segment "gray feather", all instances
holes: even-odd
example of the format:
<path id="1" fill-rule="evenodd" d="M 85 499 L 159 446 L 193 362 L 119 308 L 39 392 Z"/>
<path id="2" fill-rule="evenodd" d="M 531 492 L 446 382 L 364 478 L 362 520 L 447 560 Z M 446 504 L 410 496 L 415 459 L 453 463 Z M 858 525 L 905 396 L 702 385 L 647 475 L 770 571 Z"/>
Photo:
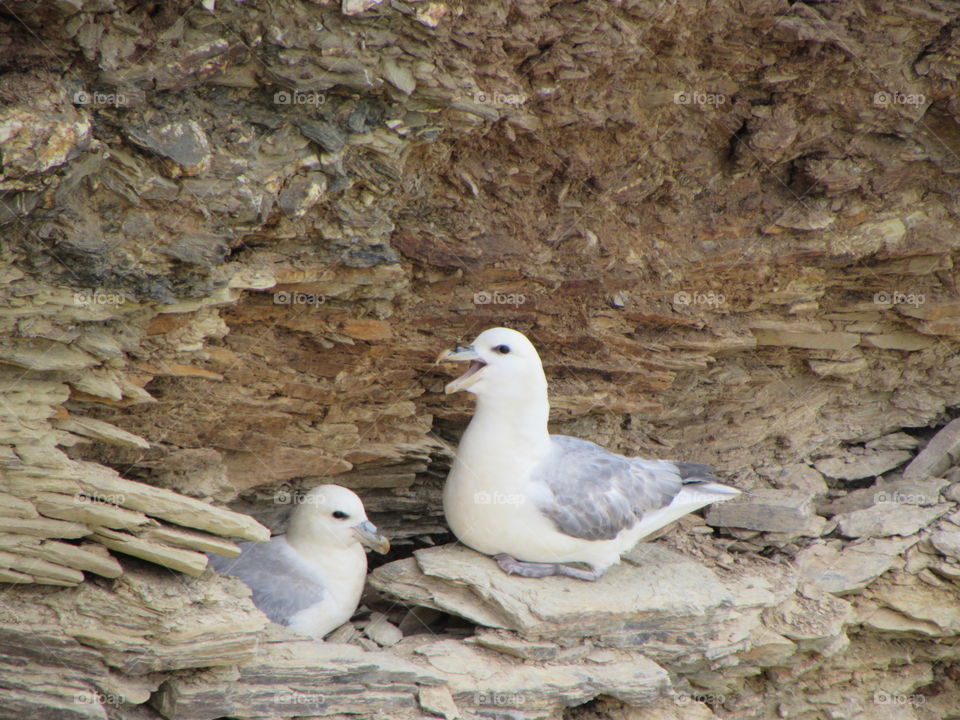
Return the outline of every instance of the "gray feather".
<path id="1" fill-rule="evenodd" d="M 671 463 L 678 473 L 684 484 L 700 482 L 717 482 L 720 480 L 712 474 L 714 471 L 712 467 L 704 464 L 689 462 L 682 462 L 672 461 Z"/>
<path id="2" fill-rule="evenodd" d="M 293 615 L 323 600 L 325 593 L 324 586 L 307 574 L 293 550 L 282 535 L 273 537 L 269 542 L 240 542 L 241 555 L 231 558 L 212 554 L 208 554 L 212 566 L 220 573 L 238 578 L 251 588 L 253 603 L 273 621 L 280 624 L 287 624 Z"/>
<path id="3" fill-rule="evenodd" d="M 709 466 L 693 463 L 627 458 L 586 440 L 562 435 L 551 435 L 552 449 L 547 458 L 534 470 L 531 479 L 548 487 L 550 492 L 547 497 L 539 498 L 538 507 L 564 534 L 587 540 L 611 540 L 624 530 L 632 527 L 648 513 L 670 505 L 685 483 L 717 482 Z"/>

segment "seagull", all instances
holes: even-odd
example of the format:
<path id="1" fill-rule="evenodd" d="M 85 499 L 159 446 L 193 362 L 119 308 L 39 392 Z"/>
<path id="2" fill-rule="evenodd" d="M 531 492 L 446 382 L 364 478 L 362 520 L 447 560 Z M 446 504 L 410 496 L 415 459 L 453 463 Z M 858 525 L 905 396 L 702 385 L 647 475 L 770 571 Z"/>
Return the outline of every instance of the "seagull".
<path id="1" fill-rule="evenodd" d="M 231 558 L 209 555 L 212 565 L 218 572 L 238 578 L 250 587 L 254 604 L 273 621 L 319 640 L 352 617 L 357 608 L 366 578 L 367 560 L 363 544 L 383 554 L 389 551 L 389 542 L 368 519 L 361 499 L 349 489 L 336 485 L 322 485 L 309 491 L 291 513 L 287 533 L 273 537 L 267 542 L 241 542 L 241 555 Z"/>
<path id="2" fill-rule="evenodd" d="M 658 529 L 701 507 L 740 495 L 740 490 L 720 483 L 709 466 L 697 463 L 632 458 L 613 453 L 588 440 L 548 433 L 548 385 L 538 353 L 530 341 L 519 331 L 498 327 L 483 331 L 471 345 L 442 353 L 439 360 L 470 362 L 467 372 L 444 387 L 447 394 L 465 390 L 476 396 L 476 409 L 460 443 L 444 487 L 443 506 L 448 525 L 459 540 L 476 551 L 492 556 L 504 572 L 530 578 L 562 575 L 588 581 L 596 580 L 638 541 Z M 566 564 L 586 564 L 588 570 Z"/>

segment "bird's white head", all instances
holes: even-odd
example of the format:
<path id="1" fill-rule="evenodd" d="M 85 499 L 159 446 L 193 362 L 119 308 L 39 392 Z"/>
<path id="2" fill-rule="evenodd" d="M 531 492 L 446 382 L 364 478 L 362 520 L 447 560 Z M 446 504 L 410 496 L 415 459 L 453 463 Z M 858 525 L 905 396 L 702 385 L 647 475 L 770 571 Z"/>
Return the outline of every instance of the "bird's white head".
<path id="1" fill-rule="evenodd" d="M 326 547 L 348 547 L 359 542 L 381 553 L 389 551 L 389 542 L 368 519 L 362 501 L 353 491 L 338 485 L 323 485 L 308 491 L 291 515 L 287 535 L 293 540 L 300 542 L 316 543 Z"/>
<path id="2" fill-rule="evenodd" d="M 446 385 L 445 390 L 447 394 L 465 390 L 482 398 L 496 398 L 508 401 L 531 397 L 546 397 L 547 384 L 539 355 L 533 345 L 522 333 L 508 328 L 496 327 L 484 331 L 468 346 L 443 353 L 439 360 L 470 361 L 470 366 L 466 373 Z"/>

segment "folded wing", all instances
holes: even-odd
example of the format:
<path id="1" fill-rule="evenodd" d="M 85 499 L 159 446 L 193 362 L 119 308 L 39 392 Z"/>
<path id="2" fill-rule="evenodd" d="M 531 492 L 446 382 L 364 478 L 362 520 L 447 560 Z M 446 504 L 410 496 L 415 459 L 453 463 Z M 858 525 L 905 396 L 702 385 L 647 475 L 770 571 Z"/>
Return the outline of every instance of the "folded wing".
<path id="1" fill-rule="evenodd" d="M 553 450 L 530 477 L 534 484 L 545 487 L 547 491 L 537 495 L 537 505 L 541 512 L 552 520 L 559 531 L 571 536 L 588 540 L 611 540 L 624 530 L 631 528 L 646 515 L 669 506 L 685 486 L 699 485 L 705 493 L 736 494 L 736 490 L 718 484 L 709 466 L 693 463 L 628 458 L 606 450 L 592 442 L 568 436 L 551 435 Z"/>
<path id="2" fill-rule="evenodd" d="M 323 600 L 325 595 L 323 584 L 318 580 L 287 542 L 284 536 L 275 536 L 268 542 L 240 542 L 241 555 L 231 558 L 210 554 L 211 565 L 220 573 L 238 578 L 251 588 L 253 603 L 273 621 L 282 624 L 287 624 L 293 615 Z"/>

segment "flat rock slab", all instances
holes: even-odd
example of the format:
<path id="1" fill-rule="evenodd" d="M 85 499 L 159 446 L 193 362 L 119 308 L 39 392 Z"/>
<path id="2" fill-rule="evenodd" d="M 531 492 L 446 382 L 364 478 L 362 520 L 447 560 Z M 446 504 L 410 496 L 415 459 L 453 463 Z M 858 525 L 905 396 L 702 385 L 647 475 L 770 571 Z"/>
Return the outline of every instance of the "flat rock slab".
<path id="1" fill-rule="evenodd" d="M 907 450 L 891 449 L 889 450 L 866 450 L 861 454 L 850 454 L 819 459 L 814 464 L 817 470 L 829 477 L 844 480 L 854 480 L 878 476 L 908 461 L 913 457 L 913 453 Z"/>
<path id="2" fill-rule="evenodd" d="M 940 636 L 951 636 L 960 634 L 960 592 L 954 587 L 934 587 L 925 583 L 910 582 L 908 576 L 892 573 L 870 588 L 869 593 L 878 604 L 909 619 L 902 630 Z"/>
<path id="3" fill-rule="evenodd" d="M 599 696 L 609 696 L 634 706 L 646 706 L 669 694 L 671 685 L 667 671 L 636 651 L 591 648 L 580 662 L 533 663 L 453 640 L 440 640 L 417 648 L 416 653 L 432 670 L 445 678 L 458 708 L 469 716 L 521 717 L 525 720 L 554 717 L 564 708 L 583 704 Z"/>
<path id="4" fill-rule="evenodd" d="M 238 718 L 283 718 L 295 716 L 357 715 L 371 718 L 384 708 L 390 708 L 393 717 L 421 716 L 417 693 L 421 686 L 442 686 L 444 680 L 439 674 L 416 666 L 408 660 L 387 652 L 369 652 L 354 645 L 317 642 L 276 627 L 268 632 L 253 661 L 240 667 L 202 673 L 181 673 L 166 681 L 152 701 L 155 708 L 169 720 L 212 720 L 226 716 Z"/>
<path id="5" fill-rule="evenodd" d="M 819 512 L 831 516 L 863 509 L 879 504 L 890 503 L 908 505 L 934 505 L 940 502 L 940 494 L 949 483 L 946 479 L 938 478 L 895 480 L 880 480 L 870 487 L 851 491 L 833 501 L 820 503 L 817 508 Z"/>
<path id="6" fill-rule="evenodd" d="M 953 420 L 942 428 L 928 443 L 925 447 L 907 467 L 904 471 L 904 479 L 922 479 L 939 476 L 952 466 L 960 457 L 960 418 Z"/>
<path id="7" fill-rule="evenodd" d="M 849 644 L 845 634 L 845 627 L 854 615 L 851 604 L 815 587 L 806 586 L 775 608 L 770 608 L 764 612 L 764 624 L 770 630 L 796 643 L 802 650 L 815 651 L 829 656 Z"/>
<path id="8" fill-rule="evenodd" d="M 940 531 L 933 533 L 930 539 L 934 547 L 945 556 L 960 559 L 960 531 Z"/>
<path id="9" fill-rule="evenodd" d="M 803 549 L 796 557 L 796 562 L 801 572 L 801 579 L 833 594 L 842 595 L 860 591 L 892 567 L 898 556 L 916 543 L 918 537 L 902 539 L 873 539 L 839 549 L 823 544 L 815 544 Z"/>
<path id="10" fill-rule="evenodd" d="M 824 524 L 823 519 L 815 515 L 813 506 L 814 492 L 795 490 L 778 490 L 760 489 L 751 491 L 736 499 L 710 506 L 706 518 L 707 524 L 720 527 L 731 527 L 757 531 L 807 534 L 817 537 Z"/>
<path id="11" fill-rule="evenodd" d="M 841 514 L 836 517 L 841 534 L 847 537 L 887 537 L 896 535 L 905 536 L 910 535 L 929 525 L 935 520 L 953 508 L 953 504 L 943 503 L 927 507 L 914 505 L 906 505 L 894 503 L 882 503 L 868 508 Z"/>
<path id="12" fill-rule="evenodd" d="M 694 561 L 655 544 L 640 544 L 594 584 L 563 577 L 532 579 L 506 575 L 493 560 L 458 544 L 416 551 L 415 556 L 377 568 L 369 578 L 373 587 L 416 605 L 422 605 L 463 617 L 477 624 L 519 632 L 526 639 L 546 639 L 565 647 L 589 637 L 608 647 L 640 648 L 657 662 L 704 656 L 705 651 L 725 655 L 742 646 L 758 613 L 743 615 L 744 608 L 759 608 L 777 602 L 771 583 L 760 577 L 750 577 L 733 584 L 723 583 L 714 572 Z"/>

